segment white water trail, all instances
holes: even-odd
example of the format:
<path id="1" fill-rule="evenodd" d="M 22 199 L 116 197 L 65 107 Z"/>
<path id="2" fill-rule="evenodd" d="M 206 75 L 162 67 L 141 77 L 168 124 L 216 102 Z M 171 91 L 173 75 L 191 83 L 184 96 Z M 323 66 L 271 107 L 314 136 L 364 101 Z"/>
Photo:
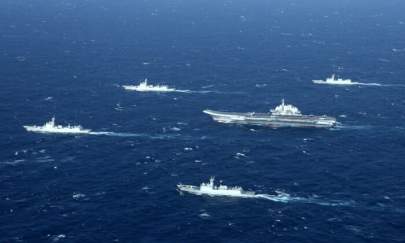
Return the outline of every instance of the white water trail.
<path id="1" fill-rule="evenodd" d="M 90 135 L 99 136 L 122 137 L 135 137 L 139 138 L 160 139 L 172 139 L 181 137 L 181 135 L 179 134 L 165 134 L 153 135 L 142 133 L 136 133 L 114 132 L 104 131 L 100 132 L 96 131 L 92 131 L 88 129 L 82 129 L 77 131 L 65 130 L 63 128 L 53 129 L 54 128 L 46 129 L 43 128 L 39 129 L 33 130 L 29 128 L 25 128 L 28 132 L 32 132 L 36 133 L 52 135 L 56 134 L 57 135 L 69 135 L 76 136 L 85 135 L 83 136 Z M 186 139 L 185 135 L 181 138 Z"/>
<path id="2" fill-rule="evenodd" d="M 95 132 L 90 132 L 87 134 L 91 135 L 102 136 L 121 137 L 136 137 L 141 138 L 160 139 L 170 139 L 178 137 L 179 135 L 174 134 L 172 135 L 152 135 L 141 133 L 126 133 L 108 132 L 99 132 L 93 131 Z"/>
<path id="3" fill-rule="evenodd" d="M 276 191 L 276 194 L 270 195 L 272 194 L 256 194 L 250 195 L 252 194 L 229 195 L 225 195 L 225 196 L 237 198 L 243 198 L 262 199 L 271 201 L 275 202 L 286 203 L 298 203 L 315 204 L 323 206 L 340 207 L 351 207 L 355 206 L 355 202 L 351 200 L 347 201 L 339 200 L 330 200 L 324 199 L 317 197 L 307 197 L 309 198 L 301 197 L 294 197 L 287 193 L 280 191 Z M 224 195 L 206 194 L 199 192 L 188 192 L 196 195 L 207 195 L 212 197 L 217 196 L 222 196 Z"/>
<path id="4" fill-rule="evenodd" d="M 257 194 L 252 196 L 255 198 L 264 199 L 272 201 L 285 203 L 294 202 L 313 204 L 315 204 L 323 206 L 353 206 L 355 202 L 351 201 L 331 200 L 327 201 L 316 198 L 315 198 L 293 197 L 286 193 L 280 192 L 279 191 L 277 195 L 261 194 Z"/>
<path id="5" fill-rule="evenodd" d="M 342 87 L 359 86 L 379 87 L 405 87 L 405 84 L 392 84 L 374 83 L 367 83 L 357 82 L 353 82 L 349 84 L 341 84 L 327 83 L 323 83 L 326 85 Z"/>
<path id="6" fill-rule="evenodd" d="M 374 83 L 366 83 L 356 82 L 355 85 L 362 86 L 369 86 L 386 87 L 405 87 L 405 85 L 403 84 L 390 84 Z"/>
<path id="7" fill-rule="evenodd" d="M 203 94 L 245 94 L 245 92 L 239 91 L 225 91 L 209 90 L 182 90 L 186 93 L 190 93 Z"/>
<path id="8" fill-rule="evenodd" d="M 162 91 L 156 90 L 138 91 L 139 90 L 129 89 L 124 87 L 124 89 L 128 91 L 132 91 L 146 93 L 179 93 L 198 94 L 245 94 L 245 92 L 237 91 L 227 91 L 209 90 L 190 90 L 184 89 L 186 90 L 178 89 L 166 90 Z"/>
<path id="9" fill-rule="evenodd" d="M 390 87 L 405 87 L 405 84 L 382 84 L 379 86 Z"/>
<path id="10" fill-rule="evenodd" d="M 353 85 L 362 86 L 385 86 L 384 84 L 376 83 L 368 83 L 354 82 Z"/>
<path id="11" fill-rule="evenodd" d="M 374 127 L 370 125 L 346 125 L 340 124 L 332 128 L 329 129 L 334 131 L 337 130 L 358 130 L 373 129 Z"/>

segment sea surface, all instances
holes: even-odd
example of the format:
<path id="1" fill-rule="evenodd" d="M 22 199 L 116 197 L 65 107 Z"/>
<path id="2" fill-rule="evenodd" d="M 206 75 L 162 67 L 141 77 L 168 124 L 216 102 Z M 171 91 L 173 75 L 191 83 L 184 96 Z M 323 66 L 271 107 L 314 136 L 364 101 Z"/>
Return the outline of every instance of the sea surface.
<path id="1" fill-rule="evenodd" d="M 235 243 L 248 242 L 405 242 L 405 0 L 307 0 L 123 0 L 117 1 L 97 0 L 1 0 L 0 8 L 0 242 L 213 242 Z M 218 124 L 201 111 L 207 108 L 226 111 L 265 112 L 279 104 L 283 98 L 306 114 L 324 114 L 336 117 L 343 125 L 334 129 L 277 129 Z M 228 198 L 190 195 L 176 191 L 177 183 L 198 185 L 212 177 L 226 185 L 237 186 L 262 194 L 275 195 L 277 190 L 286 193 L 286 199 L 280 201 L 261 198 Z M 96 133 L 80 135 L 35 134 L 25 131 L 23 125 L 42 125 L 54 116 L 59 125 L 80 125 Z M 193 92 L 145 93 L 123 90 L 122 85 L 138 83 L 146 77 L 153 83 Z M 334 73 L 340 77 L 363 83 L 378 83 L 383 86 L 358 86 L 342 87 L 312 84 L 311 80 L 325 78 Z"/>

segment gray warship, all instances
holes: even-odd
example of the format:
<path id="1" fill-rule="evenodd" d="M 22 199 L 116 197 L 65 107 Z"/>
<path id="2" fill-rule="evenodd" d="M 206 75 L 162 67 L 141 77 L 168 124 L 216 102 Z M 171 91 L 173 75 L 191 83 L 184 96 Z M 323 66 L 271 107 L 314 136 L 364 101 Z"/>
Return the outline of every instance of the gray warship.
<path id="1" fill-rule="evenodd" d="M 285 104 L 284 99 L 283 99 L 280 105 L 273 109 L 271 109 L 269 113 L 261 113 L 249 112 L 245 113 L 235 112 L 228 112 L 209 110 L 204 110 L 203 112 L 211 116 L 216 121 L 222 123 L 230 123 L 248 125 L 266 126 L 274 128 L 287 127 L 321 128 L 330 128 L 336 126 L 338 123 L 334 117 L 324 115 L 320 116 L 312 115 L 303 115 L 296 106 Z"/>

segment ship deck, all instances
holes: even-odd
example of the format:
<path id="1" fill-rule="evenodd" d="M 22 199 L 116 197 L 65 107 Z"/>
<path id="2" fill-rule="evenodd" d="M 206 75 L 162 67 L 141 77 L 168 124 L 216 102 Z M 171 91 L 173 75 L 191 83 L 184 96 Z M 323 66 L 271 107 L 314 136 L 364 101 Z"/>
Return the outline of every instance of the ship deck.
<path id="1" fill-rule="evenodd" d="M 269 113 L 264 113 L 248 112 L 242 113 L 244 112 L 230 112 L 220 111 L 208 110 L 204 110 L 204 112 L 212 116 L 226 117 L 233 118 L 241 118 L 255 120 L 270 120 L 279 119 L 300 120 L 317 120 L 321 118 L 324 119 L 333 120 L 337 120 L 333 117 L 332 117 L 324 115 L 320 116 L 312 115 L 276 115 Z"/>

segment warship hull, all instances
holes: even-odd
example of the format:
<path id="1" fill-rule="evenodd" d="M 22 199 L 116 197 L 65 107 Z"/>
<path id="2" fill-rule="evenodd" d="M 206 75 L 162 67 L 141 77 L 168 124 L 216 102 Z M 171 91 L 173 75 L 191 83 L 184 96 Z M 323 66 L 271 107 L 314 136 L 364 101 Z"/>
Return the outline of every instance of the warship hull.
<path id="1" fill-rule="evenodd" d="M 177 185 L 178 190 L 192 194 L 197 195 L 219 196 L 232 197 L 244 197 L 249 198 L 247 197 L 252 197 L 256 194 L 254 192 L 244 191 L 243 192 L 239 191 L 229 190 L 213 189 L 207 190 L 203 190 L 199 187 L 187 185 Z"/>
<path id="2" fill-rule="evenodd" d="M 335 118 L 327 116 L 303 115 L 277 115 L 266 113 L 249 113 L 227 112 L 208 110 L 204 110 L 203 112 L 209 115 L 216 121 L 222 123 L 231 123 L 236 124 L 247 125 L 264 126 L 273 128 L 290 127 L 313 128 L 327 128 L 334 127 L 337 123 Z"/>
<path id="3" fill-rule="evenodd" d="M 87 134 L 91 132 L 91 130 L 87 129 L 78 128 L 74 127 L 75 128 L 63 127 L 47 127 L 29 126 L 23 126 L 28 132 L 45 133 L 51 133 L 70 134 Z"/>

